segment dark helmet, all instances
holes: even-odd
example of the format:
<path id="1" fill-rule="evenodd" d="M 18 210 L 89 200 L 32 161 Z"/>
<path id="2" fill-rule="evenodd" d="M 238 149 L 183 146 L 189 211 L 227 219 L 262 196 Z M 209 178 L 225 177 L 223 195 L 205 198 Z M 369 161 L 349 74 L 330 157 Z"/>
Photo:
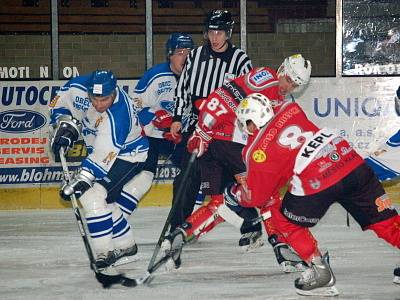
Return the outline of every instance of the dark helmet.
<path id="1" fill-rule="evenodd" d="M 175 49 L 193 49 L 194 47 L 194 43 L 192 39 L 188 34 L 179 32 L 175 32 L 177 33 L 172 33 L 166 43 L 166 52 L 167 58 L 171 55 L 172 55 Z"/>
<path id="2" fill-rule="evenodd" d="M 92 96 L 98 96 L 103 97 L 108 96 L 112 94 L 116 88 L 117 83 L 117 79 L 111 71 L 99 70 L 98 70 L 93 72 L 89 80 L 88 90 L 88 94 Z"/>
<path id="3" fill-rule="evenodd" d="M 232 16 L 230 12 L 225 10 L 213 10 L 207 14 L 205 21 L 205 29 L 206 31 L 211 30 L 224 30 L 229 38 L 231 37 L 233 27 L 234 23 Z"/>

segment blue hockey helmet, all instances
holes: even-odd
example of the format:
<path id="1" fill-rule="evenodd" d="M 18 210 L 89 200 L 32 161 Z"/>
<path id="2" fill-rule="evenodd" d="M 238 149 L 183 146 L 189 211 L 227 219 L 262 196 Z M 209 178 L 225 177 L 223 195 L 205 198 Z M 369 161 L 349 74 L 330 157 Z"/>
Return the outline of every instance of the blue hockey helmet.
<path id="1" fill-rule="evenodd" d="M 211 10 L 207 15 L 204 24 L 206 33 L 209 30 L 224 30 L 229 38 L 231 37 L 233 27 L 234 23 L 232 16 L 230 12 L 226 10 Z"/>
<path id="2" fill-rule="evenodd" d="M 112 71 L 101 70 L 97 70 L 92 73 L 92 74 L 89 80 L 88 93 L 92 96 L 96 96 L 103 97 L 108 96 L 112 94 L 116 88 L 117 84 L 117 80 Z"/>
<path id="3" fill-rule="evenodd" d="M 166 53 L 167 57 L 171 56 L 173 53 L 175 49 L 193 49 L 194 47 L 194 43 L 190 35 L 180 32 L 175 32 L 177 33 L 172 33 L 166 43 Z"/>

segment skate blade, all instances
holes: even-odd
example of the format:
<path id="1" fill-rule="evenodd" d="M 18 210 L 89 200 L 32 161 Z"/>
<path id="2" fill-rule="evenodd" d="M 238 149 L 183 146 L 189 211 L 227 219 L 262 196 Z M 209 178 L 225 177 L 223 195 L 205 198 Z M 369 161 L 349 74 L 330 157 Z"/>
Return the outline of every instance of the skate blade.
<path id="1" fill-rule="evenodd" d="M 339 291 L 334 285 L 330 287 L 324 287 L 318 288 L 311 290 L 307 290 L 309 291 L 304 290 L 296 289 L 296 293 L 300 295 L 307 296 L 313 296 L 332 297 L 337 296 L 339 295 Z"/>
<path id="2" fill-rule="evenodd" d="M 139 260 L 137 256 L 135 255 L 131 255 L 133 256 L 127 256 L 123 257 L 118 260 L 113 264 L 111 265 L 114 267 L 122 266 L 127 264 L 135 262 Z"/>
<path id="3" fill-rule="evenodd" d="M 400 284 L 400 277 L 398 276 L 394 276 L 393 283 L 398 284 Z"/>
<path id="4" fill-rule="evenodd" d="M 241 247 L 243 248 L 245 253 L 249 253 L 253 252 L 264 245 L 265 243 L 263 239 L 261 238 L 255 242 L 249 245 L 243 246 Z"/>
<path id="5" fill-rule="evenodd" d="M 293 265 L 293 263 L 285 261 L 280 264 L 282 268 L 284 273 L 292 273 L 301 272 L 305 271 L 307 267 L 301 263 L 296 263 L 298 264 Z"/>

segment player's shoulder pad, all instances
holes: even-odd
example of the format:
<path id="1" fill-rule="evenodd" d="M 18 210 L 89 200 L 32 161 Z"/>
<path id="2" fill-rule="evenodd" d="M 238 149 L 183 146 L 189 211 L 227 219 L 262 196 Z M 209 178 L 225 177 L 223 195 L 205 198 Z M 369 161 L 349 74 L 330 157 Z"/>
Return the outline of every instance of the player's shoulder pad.
<path id="1" fill-rule="evenodd" d="M 135 88 L 135 92 L 138 93 L 143 93 L 153 81 L 160 77 L 167 76 L 174 76 L 174 74 L 171 70 L 170 66 L 168 62 L 163 62 L 165 63 L 158 64 L 154 66 L 145 72 L 138 82 Z"/>
<path id="2" fill-rule="evenodd" d="M 72 88 L 76 88 L 85 92 L 87 92 L 87 88 L 89 84 L 90 76 L 91 78 L 91 73 L 83 75 L 81 75 L 70 79 L 61 89 L 62 90 L 66 90 Z"/>
<path id="3" fill-rule="evenodd" d="M 249 73 L 248 72 L 245 76 L 245 80 L 248 85 L 253 89 L 257 90 L 260 89 L 264 89 L 278 84 L 278 79 L 275 71 L 274 70 L 267 67 L 260 67 L 252 69 Z"/>

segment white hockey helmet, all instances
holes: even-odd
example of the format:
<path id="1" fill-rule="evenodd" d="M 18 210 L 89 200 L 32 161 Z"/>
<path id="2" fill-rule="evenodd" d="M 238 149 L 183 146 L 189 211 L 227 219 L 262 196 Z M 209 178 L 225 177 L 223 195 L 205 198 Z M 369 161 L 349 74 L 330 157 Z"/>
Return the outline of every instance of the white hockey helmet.
<path id="1" fill-rule="evenodd" d="M 259 129 L 265 125 L 273 118 L 274 114 L 272 106 L 270 101 L 265 95 L 258 93 L 253 93 L 244 98 L 240 103 L 236 109 L 236 113 L 239 126 L 241 130 L 251 134 L 247 129 L 247 121 L 252 121 L 256 126 Z"/>
<path id="2" fill-rule="evenodd" d="M 296 54 L 289 57 L 285 58 L 284 62 L 281 65 L 278 70 L 278 76 L 287 75 L 299 86 L 306 85 L 309 81 L 311 73 L 312 66 L 310 61 L 303 58 L 301 54 Z"/>

